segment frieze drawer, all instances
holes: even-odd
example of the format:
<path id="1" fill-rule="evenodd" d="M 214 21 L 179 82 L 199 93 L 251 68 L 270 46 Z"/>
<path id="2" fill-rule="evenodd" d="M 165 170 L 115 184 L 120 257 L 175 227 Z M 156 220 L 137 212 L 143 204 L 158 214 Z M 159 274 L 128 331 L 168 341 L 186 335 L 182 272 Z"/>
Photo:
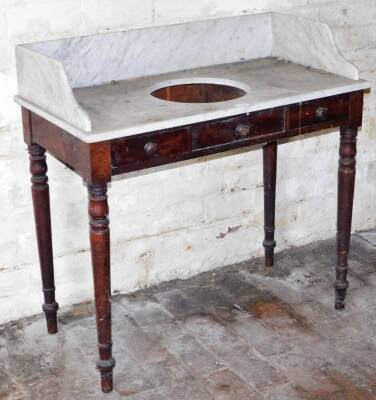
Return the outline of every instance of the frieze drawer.
<path id="1" fill-rule="evenodd" d="M 276 133 L 283 132 L 285 127 L 285 108 L 274 108 L 276 109 L 266 110 L 249 114 L 198 125 L 193 128 L 193 149 L 199 149 L 208 148 L 221 145 L 230 144 L 243 141 L 248 141 L 253 138 L 265 135 Z"/>
<path id="2" fill-rule="evenodd" d="M 349 100 L 348 95 L 341 95 L 339 96 L 334 96 L 326 98 L 304 102 L 290 106 L 290 116 L 289 121 L 290 125 L 290 129 L 306 128 L 311 126 L 314 127 L 321 124 L 326 125 L 330 124 L 337 125 L 339 121 L 346 119 L 349 107 Z"/>
<path id="3" fill-rule="evenodd" d="M 192 147 L 191 135 L 189 129 L 183 128 L 179 128 L 172 131 L 164 131 L 153 134 L 119 139 L 115 140 L 111 143 L 112 165 L 113 170 L 117 171 L 126 172 L 136 170 L 141 168 L 146 168 L 183 159 L 185 155 L 190 154 Z"/>

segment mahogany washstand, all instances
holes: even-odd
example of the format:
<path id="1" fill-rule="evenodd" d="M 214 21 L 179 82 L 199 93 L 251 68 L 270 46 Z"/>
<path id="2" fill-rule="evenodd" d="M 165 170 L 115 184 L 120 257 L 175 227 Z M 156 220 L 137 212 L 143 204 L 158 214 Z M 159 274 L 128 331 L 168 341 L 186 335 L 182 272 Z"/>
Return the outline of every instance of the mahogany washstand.
<path id="1" fill-rule="evenodd" d="M 272 268 L 275 247 L 274 232 L 277 159 L 277 144 L 279 140 L 329 128 L 340 127 L 338 186 L 337 262 L 335 284 L 335 309 L 343 309 L 348 285 L 347 277 L 354 190 L 356 145 L 357 133 L 362 121 L 364 90 L 357 90 L 333 96 L 324 97 L 243 114 L 150 132 L 89 143 L 85 142 L 23 106 L 22 113 L 25 141 L 28 146 L 37 237 L 45 303 L 43 307 L 47 321 L 48 333 L 57 333 L 57 315 L 58 305 L 55 299 L 55 290 L 50 216 L 50 202 L 47 172 L 46 151 L 82 177 L 88 188 L 89 196 L 90 235 L 98 337 L 99 359 L 97 366 L 100 371 L 103 392 L 110 392 L 113 387 L 113 370 L 115 362 L 112 356 L 111 312 L 110 246 L 109 211 L 107 197 L 107 188 L 112 176 L 144 169 L 263 143 L 265 230 L 265 265 Z M 194 87 L 182 92 L 158 93 L 159 97 L 169 100 L 174 95 L 186 101 L 203 101 L 203 99 L 193 99 Z M 213 89 L 214 102 L 217 91 Z"/>

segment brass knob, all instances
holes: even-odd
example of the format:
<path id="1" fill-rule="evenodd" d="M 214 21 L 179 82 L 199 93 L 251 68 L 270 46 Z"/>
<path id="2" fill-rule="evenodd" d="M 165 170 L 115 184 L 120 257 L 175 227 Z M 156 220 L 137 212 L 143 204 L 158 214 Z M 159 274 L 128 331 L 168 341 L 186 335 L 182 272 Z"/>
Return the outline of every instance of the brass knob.
<path id="1" fill-rule="evenodd" d="M 328 114 L 328 108 L 326 107 L 318 107 L 316 110 L 315 114 L 317 118 L 321 118 L 319 119 L 324 120 L 327 118 Z"/>
<path id="2" fill-rule="evenodd" d="M 239 138 L 245 138 L 248 136 L 249 136 L 251 129 L 250 125 L 242 123 L 241 123 L 236 127 L 235 132 L 236 136 Z"/>
<path id="3" fill-rule="evenodd" d="M 155 154 L 157 152 L 158 148 L 158 147 L 157 143 L 153 142 L 147 142 L 144 147 L 145 152 L 150 156 Z"/>

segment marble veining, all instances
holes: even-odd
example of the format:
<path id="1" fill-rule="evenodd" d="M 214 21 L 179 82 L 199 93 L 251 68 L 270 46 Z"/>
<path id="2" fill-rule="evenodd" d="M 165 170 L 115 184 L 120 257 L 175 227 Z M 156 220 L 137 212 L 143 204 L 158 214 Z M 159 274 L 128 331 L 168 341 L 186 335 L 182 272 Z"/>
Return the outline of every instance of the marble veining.
<path id="1" fill-rule="evenodd" d="M 64 65 L 72 87 L 77 88 L 98 85 L 116 80 L 123 80 L 212 65 L 237 62 L 244 60 L 267 57 L 271 55 L 272 45 L 271 14 L 266 14 L 217 19 L 126 31 L 65 39 L 55 41 L 38 43 L 30 45 L 31 49 L 58 60 Z"/>
<path id="2" fill-rule="evenodd" d="M 104 140 L 239 114 L 320 97 L 338 94 L 369 87 L 369 83 L 347 79 L 358 79 L 358 70 L 343 57 L 336 46 L 332 33 L 326 24 L 284 14 L 268 13 L 195 22 L 58 40 L 17 46 L 16 53 L 19 91 L 16 101 L 86 142 Z M 235 81 L 238 86 L 250 88 L 245 96 L 227 102 L 204 104 L 190 104 L 166 102 L 150 95 L 154 87 L 176 79 L 226 80 Z M 308 69 L 302 66 L 280 61 L 269 57 L 276 57 L 343 76 L 338 76 Z"/>
<path id="3" fill-rule="evenodd" d="M 17 46 L 16 51 L 18 90 L 17 103 L 27 105 L 28 108 L 34 106 L 36 112 L 41 109 L 49 116 L 49 120 L 55 116 L 59 119 L 85 131 L 89 131 L 93 128 L 90 119 L 87 113 L 78 103 L 73 93 L 62 64 L 56 60 L 34 52 L 25 47 Z"/>
<path id="4" fill-rule="evenodd" d="M 88 112 L 93 125 L 93 131 L 79 136 L 84 140 L 89 142 L 131 135 L 163 129 L 270 108 L 306 100 L 343 93 L 368 87 L 368 82 L 356 81 L 271 58 L 251 61 L 203 68 L 119 82 L 86 88 L 75 89 L 74 93 L 79 102 Z M 200 82 L 213 83 L 230 83 L 245 90 L 247 94 L 240 98 L 224 102 L 208 103 L 178 103 L 158 99 L 150 95 L 155 88 L 178 82 L 197 82 L 197 78 Z"/>
<path id="5" fill-rule="evenodd" d="M 357 68 L 343 56 L 336 45 L 332 32 L 328 25 L 324 23 L 294 16 L 275 13 L 272 19 L 272 25 L 274 45 L 272 55 L 278 57 L 300 64 L 323 70 L 328 72 L 335 73 L 345 76 L 352 79 L 359 79 L 359 72 Z"/>

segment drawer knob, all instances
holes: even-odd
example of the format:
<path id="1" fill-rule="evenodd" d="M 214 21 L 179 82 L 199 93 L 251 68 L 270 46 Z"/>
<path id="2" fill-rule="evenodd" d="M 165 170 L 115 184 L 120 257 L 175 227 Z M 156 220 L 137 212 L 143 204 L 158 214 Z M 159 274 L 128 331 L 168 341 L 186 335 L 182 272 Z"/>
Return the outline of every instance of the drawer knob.
<path id="1" fill-rule="evenodd" d="M 326 107 L 318 107 L 316 110 L 316 117 L 322 120 L 325 120 L 327 118 L 328 114 L 328 108 Z"/>
<path id="2" fill-rule="evenodd" d="M 241 138 L 245 138 L 250 134 L 251 128 L 250 126 L 246 124 L 241 123 L 236 127 L 235 132 L 236 137 Z"/>
<path id="3" fill-rule="evenodd" d="M 153 142 L 147 142 L 144 147 L 145 152 L 150 156 L 155 154 L 157 152 L 158 148 L 158 147 L 157 143 Z"/>

